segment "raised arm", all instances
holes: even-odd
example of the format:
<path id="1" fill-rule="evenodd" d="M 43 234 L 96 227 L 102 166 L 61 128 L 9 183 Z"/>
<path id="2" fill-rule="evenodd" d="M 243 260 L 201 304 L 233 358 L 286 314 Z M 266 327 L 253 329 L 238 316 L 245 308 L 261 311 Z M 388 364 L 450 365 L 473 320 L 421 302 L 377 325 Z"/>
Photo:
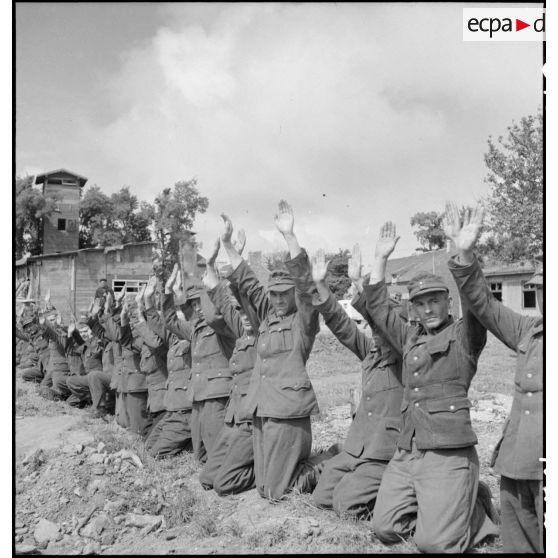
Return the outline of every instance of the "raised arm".
<path id="1" fill-rule="evenodd" d="M 508 308 L 493 296 L 474 253 L 474 248 L 480 236 L 483 218 L 483 210 L 479 207 L 474 210 L 465 212 L 462 220 L 456 205 L 448 202 L 446 209 L 445 227 L 446 233 L 452 240 L 458 253 L 448 262 L 449 268 L 455 280 L 463 300 L 464 318 L 466 309 L 474 314 L 479 321 L 501 341 L 511 349 L 517 351 L 520 342 L 527 332 L 537 322 L 536 318 L 521 315 Z"/>
<path id="2" fill-rule="evenodd" d="M 165 289 L 162 302 L 163 310 L 163 317 L 166 329 L 181 339 L 191 340 L 192 334 L 192 327 L 190 323 L 184 320 L 179 319 L 176 313 L 173 292 L 168 293 L 166 287 Z"/>
<path id="3" fill-rule="evenodd" d="M 407 335 L 407 329 L 406 324 L 395 310 L 390 306 L 388 291 L 385 282 L 385 272 L 388 259 L 395 247 L 399 238 L 396 233 L 396 226 L 391 222 L 386 222 L 381 228 L 375 251 L 375 259 L 369 285 L 363 286 L 367 302 L 366 308 L 371 318 L 398 353 L 402 354 Z"/>
<path id="4" fill-rule="evenodd" d="M 233 304 L 227 285 L 224 281 L 220 281 L 218 285 L 208 291 L 208 296 L 223 318 L 228 328 L 232 331 L 236 338 L 239 338 L 243 336 L 245 332 L 240 313 Z"/>
<path id="5" fill-rule="evenodd" d="M 275 225 L 285 240 L 290 254 L 290 258 L 293 259 L 300 254 L 302 250 L 298 242 L 298 240 L 294 232 L 294 214 L 292 208 L 284 199 L 279 202 L 278 212 L 275 216 Z"/>
<path id="6" fill-rule="evenodd" d="M 312 277 L 317 289 L 319 298 L 314 300 L 315 308 L 323 315 L 325 323 L 340 342 L 350 350 L 362 361 L 368 352 L 372 347 L 372 341 L 365 334 L 360 331 L 355 323 L 346 313 L 329 289 L 325 281 L 327 270 L 327 263 L 324 256 L 323 251 L 319 251 L 312 260 Z"/>

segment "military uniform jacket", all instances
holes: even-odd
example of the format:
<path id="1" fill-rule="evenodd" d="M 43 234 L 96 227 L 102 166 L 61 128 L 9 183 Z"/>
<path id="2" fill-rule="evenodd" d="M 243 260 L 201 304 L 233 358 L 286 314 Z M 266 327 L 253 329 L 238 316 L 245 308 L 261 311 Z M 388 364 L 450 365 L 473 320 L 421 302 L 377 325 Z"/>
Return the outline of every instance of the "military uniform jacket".
<path id="1" fill-rule="evenodd" d="M 168 374 L 166 360 L 167 352 L 167 348 L 166 344 L 162 338 L 153 332 L 145 321 L 141 321 L 134 327 L 142 341 L 140 365 L 141 371 L 146 375 L 146 379 L 148 391 L 148 408 L 153 413 L 165 410 L 164 401 L 166 385 Z"/>
<path id="2" fill-rule="evenodd" d="M 165 391 L 163 403 L 167 411 L 187 411 L 192 409 L 192 392 L 188 389 L 191 376 L 191 344 L 189 340 L 181 339 L 176 335 L 166 330 L 163 320 L 155 308 L 153 307 L 145 311 L 147 323 L 150 329 L 158 336 L 163 339 L 168 347 L 166 364 L 168 375 L 165 386 Z"/>
<path id="3" fill-rule="evenodd" d="M 67 374 L 75 374 L 80 372 L 81 365 L 81 357 L 77 356 L 80 366 L 76 366 L 77 363 L 74 354 L 68 359 L 67 351 L 69 344 L 69 339 L 65 330 L 60 327 L 52 328 L 49 324 L 45 323 L 42 327 L 43 334 L 49 341 L 49 357 L 48 372 L 59 372 Z M 70 369 L 70 363 L 72 366 Z"/>
<path id="4" fill-rule="evenodd" d="M 225 422 L 229 424 L 247 422 L 252 420 L 252 415 L 246 411 L 245 402 L 251 376 L 256 360 L 256 339 L 253 333 L 249 335 L 245 330 L 239 312 L 232 304 L 226 282 L 221 281 L 215 288 L 208 291 L 208 295 L 230 329 L 237 337 L 232 355 L 229 361 L 229 367 L 232 377 L 230 396 L 225 415 Z"/>
<path id="5" fill-rule="evenodd" d="M 471 403 L 468 398 L 468 389 L 477 368 L 478 359 L 486 341 L 486 330 L 464 304 L 464 318 L 454 322 L 452 316 L 438 331 L 429 334 L 421 325 L 409 327 L 389 305 L 386 285 L 383 280 L 377 283 L 364 286 L 368 313 L 396 350 L 402 355 L 403 367 L 404 394 L 401 408 L 403 421 L 402 431 L 398 441 L 398 447 L 410 451 L 414 435 L 418 450 L 445 449 L 467 447 L 477 443 L 477 438 L 472 428 L 470 416 Z"/>
<path id="6" fill-rule="evenodd" d="M 508 347 L 517 352 L 517 363 L 514 381 L 515 389 L 511 412 L 504 426 L 502 436 L 496 447 L 492 463 L 496 472 L 513 479 L 534 480 L 542 480 L 543 466 L 540 460 L 543 456 L 543 319 L 521 315 L 507 308 L 493 296 L 485 280 L 477 260 L 467 266 L 460 265 L 452 258 L 448 264 L 460 291 L 482 324 Z"/>
<path id="7" fill-rule="evenodd" d="M 102 357 L 106 343 L 95 337 L 94 337 L 88 342 L 84 341 L 78 331 L 75 329 L 69 342 L 73 344 L 73 350 L 80 355 L 86 374 L 93 370 L 103 370 Z"/>
<path id="8" fill-rule="evenodd" d="M 103 351 L 101 356 L 102 368 L 103 372 L 113 374 L 114 362 L 113 347 L 114 343 L 106 333 L 105 327 L 101 323 L 98 317 L 95 316 L 88 319 L 87 323 L 96 338 L 102 341 L 103 345 Z"/>
<path id="9" fill-rule="evenodd" d="M 387 343 L 376 346 L 373 340 L 362 332 L 337 301 L 332 293 L 324 303 L 315 306 L 324 317 L 326 324 L 339 341 L 356 355 L 362 362 L 362 396 L 342 450 L 357 458 L 389 461 L 395 453 L 397 439 L 401 430 L 401 407 L 403 392 L 401 361 L 397 353 Z M 353 300 L 353 306 L 364 316 L 368 318 L 365 299 L 362 294 Z"/>
<path id="10" fill-rule="evenodd" d="M 163 311 L 166 328 L 181 339 L 191 341 L 191 365 L 192 369 L 191 380 L 188 388 L 191 392 L 192 401 L 196 402 L 211 399 L 226 397 L 230 396 L 231 375 L 228 364 L 234 345 L 235 336 L 226 325 L 222 317 L 217 314 L 214 307 L 206 293 L 202 293 L 200 299 L 205 319 L 198 319 L 193 323 L 178 319 L 174 305 L 174 299 L 172 294 L 163 294 Z"/>
<path id="11" fill-rule="evenodd" d="M 27 344 L 23 348 L 22 359 L 20 363 L 20 367 L 28 367 L 37 366 L 39 361 L 45 370 L 47 368 L 49 357 L 49 341 L 45 336 L 42 328 L 38 327 L 32 332 L 28 333 L 16 328 L 16 336 Z M 26 358 L 29 363 L 26 364 Z"/>
<path id="12" fill-rule="evenodd" d="M 295 282 L 295 291 L 297 311 L 286 316 L 281 317 L 276 314 L 263 287 L 259 282 L 248 264 L 243 260 L 228 278 L 250 302 L 260 323 L 256 347 L 257 357 L 246 397 L 246 412 L 252 415 L 282 419 L 304 418 L 319 412 L 317 400 L 305 366 L 311 351 L 315 337 L 319 329 L 319 313 L 312 304 L 312 294 L 315 289 L 311 276 L 307 253 L 303 250 L 296 258 L 285 262 Z"/>
<path id="13" fill-rule="evenodd" d="M 143 343 L 141 337 L 134 326 L 133 330 L 129 323 L 121 327 L 121 333 L 120 338 L 122 365 L 121 383 L 122 393 L 146 392 L 148 388 L 145 374 L 142 370 L 140 365 L 141 361 L 141 354 Z"/>
<path id="14" fill-rule="evenodd" d="M 122 351 L 120 341 L 121 337 L 120 318 L 120 309 L 117 307 L 112 309 L 111 314 L 104 314 L 101 318 L 97 319 L 93 318 L 89 320 L 88 324 L 95 335 L 99 336 L 103 335 L 111 341 L 112 351 L 112 369 L 110 388 L 116 390 L 120 393 L 123 392 L 121 379 L 122 375 Z"/>

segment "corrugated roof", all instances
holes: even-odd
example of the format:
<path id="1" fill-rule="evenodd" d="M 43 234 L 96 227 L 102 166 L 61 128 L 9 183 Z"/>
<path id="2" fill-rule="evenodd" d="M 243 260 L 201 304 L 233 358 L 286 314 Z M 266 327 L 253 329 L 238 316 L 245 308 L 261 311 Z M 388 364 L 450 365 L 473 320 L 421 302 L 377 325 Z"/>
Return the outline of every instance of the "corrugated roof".
<path id="1" fill-rule="evenodd" d="M 84 177 L 66 169 L 62 168 L 56 170 L 43 173 L 36 175 L 35 180 L 35 184 L 40 184 L 44 183 L 45 179 L 49 176 L 56 174 L 65 173 L 75 177 L 78 179 L 80 187 L 84 186 L 88 179 L 88 178 Z"/>
<path id="2" fill-rule="evenodd" d="M 429 252 L 419 253 L 406 257 L 388 260 L 386 268 L 386 278 L 389 283 L 394 273 L 397 277 L 397 283 L 403 283 L 407 282 L 420 271 L 426 271 L 437 274 L 440 274 L 447 269 L 447 263 L 450 255 L 445 248 Z"/>
<path id="3" fill-rule="evenodd" d="M 24 257 L 14 263 L 17 267 L 25 264 L 29 261 L 36 261 L 45 258 L 49 258 L 63 256 L 67 256 L 83 252 L 94 251 L 103 251 L 107 253 L 111 251 L 121 250 L 129 246 L 150 245 L 158 244 L 153 241 L 144 241 L 140 242 L 136 242 L 106 247 L 100 247 L 86 248 L 72 251 L 58 252 L 47 254 Z"/>

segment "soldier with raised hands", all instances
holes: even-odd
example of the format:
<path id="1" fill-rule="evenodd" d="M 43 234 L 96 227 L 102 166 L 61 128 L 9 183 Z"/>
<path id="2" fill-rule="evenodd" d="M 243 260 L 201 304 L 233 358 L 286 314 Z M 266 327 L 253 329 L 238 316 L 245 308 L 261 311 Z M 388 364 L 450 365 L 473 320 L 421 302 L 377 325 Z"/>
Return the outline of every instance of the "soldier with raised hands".
<path id="1" fill-rule="evenodd" d="M 155 277 L 151 277 L 144 292 L 145 317 L 148 326 L 153 333 L 163 340 L 167 348 L 166 359 L 166 364 L 168 375 L 165 387 L 163 403 L 165 410 L 164 415 L 153 428 L 145 442 L 147 451 L 156 458 L 160 458 L 177 454 L 192 447 L 190 426 L 192 405 L 191 393 L 188 388 L 191 374 L 191 345 L 189 340 L 180 338 L 166 328 L 162 314 L 157 309 L 155 303 L 155 292 L 157 281 Z M 174 291 L 176 295 L 176 301 L 180 302 L 182 294 L 178 284 L 178 267 L 176 267 L 165 286 L 170 292 Z M 182 312 L 179 308 L 177 312 L 184 319 Z"/>
<path id="2" fill-rule="evenodd" d="M 327 263 L 321 249 L 312 260 L 312 276 L 317 288 L 318 297 L 314 302 L 324 319 L 326 325 L 341 343 L 355 354 L 362 363 L 362 395 L 341 452 L 326 463 L 313 495 L 314 502 L 320 507 L 333 508 L 338 515 L 364 518 L 371 517 L 384 471 L 395 452 L 397 437 L 401 429 L 401 414 L 400 409 L 403 396 L 400 355 L 381 337 L 366 310 L 366 300 L 364 296 L 360 247 L 356 244 L 353 250 L 349 265 L 349 274 L 356 292 L 351 305 L 369 321 L 374 334 L 369 336 L 362 332 L 338 302 L 326 283 Z M 390 302 L 401 315 L 401 306 Z"/>
<path id="3" fill-rule="evenodd" d="M 411 308 L 418 318 L 418 325 L 409 328 L 389 303 L 385 274 L 387 261 L 398 241 L 394 223 L 388 222 L 382 226 L 376 246 L 374 267 L 369 285 L 365 286 L 368 314 L 403 359 L 404 391 L 402 405 L 402 424 L 395 453 L 384 473 L 373 512 L 373 528 L 379 539 L 387 543 L 398 542 L 414 530 L 414 540 L 421 551 L 431 553 L 464 552 L 486 536 L 498 534 L 498 530 L 487 514 L 496 520 L 488 488 L 483 485 L 479 488 L 479 463 L 475 446 L 477 439 L 471 425 L 468 389 L 477 368 L 478 359 L 486 341 L 486 329 L 465 304 L 462 319 L 454 320 L 450 313 L 450 300 L 448 287 L 440 277 L 427 272 L 417 274 L 408 285 Z"/>
<path id="4" fill-rule="evenodd" d="M 83 406 L 91 402 L 91 396 L 88 376 L 93 370 L 102 371 L 102 357 L 107 341 L 99 338 L 94 335 L 88 325 L 88 316 L 82 315 L 77 325 L 72 320 L 68 327 L 68 336 L 73 347 L 74 352 L 79 355 L 83 363 L 84 373 L 80 374 L 70 375 L 67 379 L 67 387 L 73 393 L 68 400 L 70 404 L 74 403 L 77 406 Z"/>
<path id="5" fill-rule="evenodd" d="M 503 343 L 518 354 L 514 385 L 515 389 L 511 411 L 505 423 L 503 432 L 494 452 L 491 465 L 501 475 L 500 500 L 502 524 L 501 529 L 504 553 L 544 553 L 543 538 L 543 387 L 543 355 L 544 325 L 542 317 L 525 316 L 511 310 L 493 296 L 485 279 L 474 251 L 481 232 L 484 211 L 481 206 L 464 212 L 463 218 L 454 203 L 448 202 L 446 206 L 446 234 L 453 242 L 458 254 L 450 259 L 449 268 L 454 277 L 463 300 L 483 325 Z M 543 273 L 540 267 L 527 283 L 535 286 L 539 311 L 543 313 Z"/>
<path id="6" fill-rule="evenodd" d="M 163 314 L 166 328 L 180 338 L 191 342 L 191 361 L 192 371 L 188 389 L 192 400 L 191 431 L 194 455 L 200 462 L 205 463 L 209 454 L 224 423 L 225 410 L 230 392 L 231 376 L 228 365 L 228 361 L 232 353 L 235 336 L 215 309 L 201 285 L 192 282 L 185 290 L 185 300 L 179 300 L 186 320 L 178 318 L 172 288 L 180 272 L 176 264 L 173 273 L 167 282 L 163 298 Z"/>
<path id="7" fill-rule="evenodd" d="M 312 294 L 315 290 L 307 254 L 299 245 L 294 232 L 294 214 L 288 203 L 281 200 L 275 220 L 276 227 L 283 236 L 289 249 L 290 258 L 286 262 L 286 269 L 271 272 L 266 292 L 248 265 L 236 251 L 227 237 L 221 239 L 234 272 L 228 278 L 240 293 L 242 305 L 246 300 L 250 306 L 250 314 L 259 326 L 256 349 L 257 357 L 246 398 L 245 408 L 247 413 L 252 416 L 256 488 L 262 497 L 274 500 L 281 499 L 292 487 L 304 492 L 311 492 L 315 486 L 324 460 L 331 455 L 326 453 L 310 459 L 312 436 L 310 415 L 318 412 L 317 400 L 305 366 L 319 328 L 318 312 L 312 305 Z"/>
<path id="8" fill-rule="evenodd" d="M 228 281 L 220 280 L 214 266 L 220 247 L 220 239 L 217 239 L 213 252 L 208 259 L 203 281 L 211 300 L 236 338 L 234 349 L 228 365 L 232 376 L 230 397 L 227 405 L 224 424 L 205 465 L 200 474 L 200 481 L 205 488 L 212 488 L 220 495 L 235 494 L 254 487 L 254 460 L 252 426 L 252 417 L 246 413 L 244 405 L 250 379 L 256 358 L 256 339 L 253 327 L 230 290 Z M 233 229 L 226 224 L 223 239 L 228 243 Z"/>

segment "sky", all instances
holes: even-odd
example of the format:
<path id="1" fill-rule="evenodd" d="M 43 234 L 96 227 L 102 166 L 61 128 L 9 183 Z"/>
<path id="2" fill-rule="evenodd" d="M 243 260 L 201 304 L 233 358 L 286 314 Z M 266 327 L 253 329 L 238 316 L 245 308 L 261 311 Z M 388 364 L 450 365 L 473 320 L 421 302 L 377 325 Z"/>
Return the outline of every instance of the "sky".
<path id="1" fill-rule="evenodd" d="M 395 256 L 409 255 L 419 246 L 409 222 L 417 211 L 442 211 L 447 198 L 459 204 L 473 204 L 488 194 L 484 159 L 488 137 L 505 135 L 507 126 L 542 107 L 542 47 L 538 42 L 463 42 L 462 33 L 462 4 L 333 4 L 146 4 L 29 3 L 16 5 L 16 173 L 21 175 L 65 168 L 85 177 L 109 194 L 128 184 L 141 200 L 151 201 L 164 188 L 195 176 L 201 193 L 209 198 L 209 210 L 197 218 L 194 228 L 207 253 L 221 229 L 220 212 L 229 213 L 236 228 L 247 230 L 247 250 L 271 251 L 285 247 L 272 221 L 279 201 L 284 198 L 293 206 L 299 242 L 311 252 L 321 247 L 331 252 L 360 242 L 366 262 L 371 259 L 378 229 L 385 220 L 395 221 L 401 238 Z"/>

